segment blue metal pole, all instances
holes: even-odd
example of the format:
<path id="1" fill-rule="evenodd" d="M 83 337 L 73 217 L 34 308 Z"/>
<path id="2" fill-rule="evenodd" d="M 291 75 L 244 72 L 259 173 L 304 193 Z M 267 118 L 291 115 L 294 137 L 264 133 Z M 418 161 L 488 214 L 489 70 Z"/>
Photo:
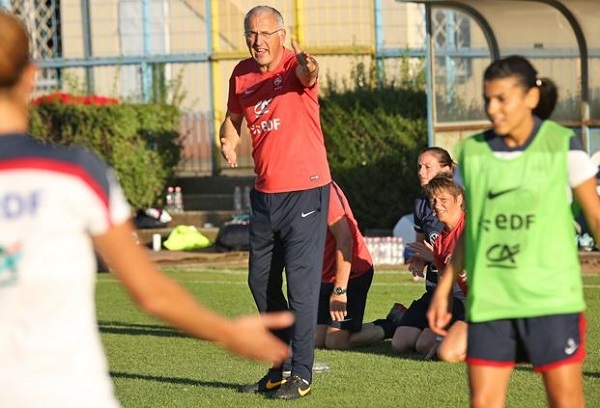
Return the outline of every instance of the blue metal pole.
<path id="1" fill-rule="evenodd" d="M 445 58 L 446 74 L 446 100 L 449 107 L 453 102 L 454 104 L 455 94 L 454 87 L 456 83 L 456 73 L 454 59 L 447 54 Z M 447 17 L 446 20 L 446 48 L 449 50 L 456 50 L 456 42 L 455 38 L 456 34 L 455 25 L 455 13 L 452 9 L 445 12 Z"/>
<path id="2" fill-rule="evenodd" d="M 429 3 L 425 3 L 426 40 L 425 47 L 426 51 L 425 55 L 426 71 L 426 84 L 427 116 L 428 142 L 428 146 L 434 146 L 434 117 L 435 119 L 434 111 L 435 107 L 434 100 L 435 96 L 434 94 L 435 90 L 433 89 L 434 83 L 433 71 L 434 53 L 432 42 L 431 6 Z"/>
<path id="3" fill-rule="evenodd" d="M 142 0 L 142 9 L 143 49 L 143 55 L 147 56 L 151 54 L 151 34 L 150 7 L 149 0 Z M 152 67 L 148 62 L 144 61 L 141 65 L 142 77 L 142 91 L 144 102 L 148 104 L 151 100 L 152 92 Z"/>
<path id="4" fill-rule="evenodd" d="M 92 57 L 92 42 L 90 14 L 89 0 L 81 0 L 82 26 L 83 40 L 84 52 L 84 56 L 85 60 L 90 60 Z M 93 67 L 87 67 L 85 71 L 86 75 L 86 90 L 88 94 L 93 94 L 94 90 L 94 76 Z"/>
<path id="5" fill-rule="evenodd" d="M 384 60 L 382 55 L 383 43 L 383 25 L 381 8 L 381 0 L 375 0 L 374 7 L 374 26 L 375 48 L 376 74 L 377 74 L 378 86 L 382 86 L 384 78 L 384 66 L 383 68 Z"/>
<path id="6" fill-rule="evenodd" d="M 213 43 L 213 20 L 211 0 L 205 0 L 206 31 L 207 35 L 207 42 L 206 47 L 209 58 L 208 67 L 208 84 L 209 102 L 210 122 L 211 136 L 210 134 L 212 156 L 212 175 L 219 175 L 219 164 L 217 160 L 217 150 L 214 133 L 216 128 L 215 125 L 215 93 L 213 88 L 214 80 L 214 75 L 212 57 L 214 52 Z"/>

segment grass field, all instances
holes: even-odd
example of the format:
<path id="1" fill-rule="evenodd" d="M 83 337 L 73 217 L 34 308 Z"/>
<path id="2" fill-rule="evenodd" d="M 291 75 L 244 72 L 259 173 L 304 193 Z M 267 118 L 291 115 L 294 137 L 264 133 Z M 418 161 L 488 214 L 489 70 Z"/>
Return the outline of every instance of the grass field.
<path id="1" fill-rule="evenodd" d="M 389 342 L 353 351 L 336 351 L 316 350 L 316 361 L 328 363 L 331 371 L 314 376 L 312 396 L 296 401 L 273 401 L 258 395 L 241 394 L 237 391 L 242 385 L 255 381 L 264 374 L 267 366 L 242 360 L 211 344 L 189 338 L 140 313 L 110 274 L 99 274 L 97 288 L 98 320 L 118 398 L 124 407 L 272 407 L 287 405 L 321 407 L 463 407 L 469 405 L 465 365 L 423 361 L 418 355 L 398 356 L 391 354 Z M 245 269 L 167 268 L 168 274 L 185 286 L 207 305 L 229 316 L 255 312 L 255 307 L 247 286 Z M 584 277 L 585 293 L 588 306 L 587 358 L 584 368 L 586 398 L 588 407 L 600 406 L 600 274 Z M 423 292 L 423 283 L 413 283 L 407 273 L 399 271 L 381 271 L 376 274 L 370 293 L 365 317 L 367 321 L 384 316 L 395 300 L 407 304 Z M 531 372 L 530 366 L 519 366 L 512 375 L 507 407 L 546 407 L 541 377 Z"/>

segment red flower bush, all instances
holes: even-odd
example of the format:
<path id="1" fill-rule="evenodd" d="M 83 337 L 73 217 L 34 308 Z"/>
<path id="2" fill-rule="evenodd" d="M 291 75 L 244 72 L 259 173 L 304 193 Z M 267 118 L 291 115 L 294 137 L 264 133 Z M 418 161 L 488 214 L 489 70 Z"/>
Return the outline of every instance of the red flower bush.
<path id="1" fill-rule="evenodd" d="M 58 103 L 72 105 L 80 104 L 87 105 L 103 106 L 104 105 L 118 105 L 120 101 L 116 98 L 112 98 L 94 95 L 86 96 L 77 96 L 66 93 L 58 92 L 45 95 L 36 98 L 32 100 L 32 105 L 37 105 L 49 103 Z"/>

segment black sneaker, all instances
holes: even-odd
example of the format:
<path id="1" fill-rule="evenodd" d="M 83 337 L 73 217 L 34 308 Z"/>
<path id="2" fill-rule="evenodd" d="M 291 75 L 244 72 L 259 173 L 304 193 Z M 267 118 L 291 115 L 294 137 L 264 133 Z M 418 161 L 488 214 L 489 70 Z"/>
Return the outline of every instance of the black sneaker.
<path id="1" fill-rule="evenodd" d="M 310 384 L 298 376 L 296 375 L 287 379 L 277 391 L 273 394 L 273 398 L 284 399 L 295 399 L 300 398 L 306 396 L 311 393 L 311 389 Z"/>
<path id="2" fill-rule="evenodd" d="M 390 311 L 386 317 L 386 319 L 391 321 L 393 322 L 395 326 L 399 326 L 402 317 L 407 310 L 407 309 L 403 304 L 399 303 L 394 303 L 394 304 Z"/>
<path id="3" fill-rule="evenodd" d="M 257 382 L 243 387 L 241 390 L 242 393 L 266 393 L 277 390 L 287 381 L 283 378 L 281 370 L 273 369 L 269 369 L 266 375 Z"/>

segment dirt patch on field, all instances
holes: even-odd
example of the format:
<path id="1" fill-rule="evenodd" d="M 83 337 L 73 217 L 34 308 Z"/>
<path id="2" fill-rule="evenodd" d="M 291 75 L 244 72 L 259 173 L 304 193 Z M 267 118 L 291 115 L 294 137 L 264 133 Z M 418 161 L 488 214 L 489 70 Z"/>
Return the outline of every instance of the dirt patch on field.
<path id="1" fill-rule="evenodd" d="M 220 253 L 213 250 L 193 251 L 170 251 L 164 250 L 162 251 L 149 251 L 150 255 L 154 262 L 162 266 L 173 266 L 184 265 L 188 266 L 195 265 L 199 265 L 207 267 L 245 267 L 248 263 L 248 252 L 230 252 Z"/>
<path id="2" fill-rule="evenodd" d="M 195 265 L 199 265 L 207 267 L 246 267 L 248 263 L 248 252 L 227 252 L 221 253 L 217 252 L 212 248 L 200 251 L 170 251 L 166 250 L 154 252 L 149 250 L 150 257 L 157 263 L 162 266 L 171 266 L 184 265 L 188 266 Z M 590 252 L 580 252 L 581 269 L 583 274 L 600 274 L 600 252 L 596 251 Z M 376 268 L 379 270 L 401 270 L 406 269 L 406 265 L 381 265 Z"/>
<path id="3" fill-rule="evenodd" d="M 600 252 L 596 251 L 590 252 L 580 252 L 580 258 L 582 273 L 585 274 L 600 274 Z"/>

